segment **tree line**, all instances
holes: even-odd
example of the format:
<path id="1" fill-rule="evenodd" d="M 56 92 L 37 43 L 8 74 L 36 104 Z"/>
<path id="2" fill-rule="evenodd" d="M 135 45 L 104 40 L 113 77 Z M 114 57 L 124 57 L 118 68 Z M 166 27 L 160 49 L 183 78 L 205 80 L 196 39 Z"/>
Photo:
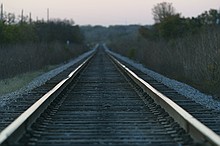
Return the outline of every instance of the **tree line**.
<path id="1" fill-rule="evenodd" d="M 64 20 L 56 19 L 44 21 L 45 20 L 39 20 L 33 21 L 30 14 L 29 16 L 25 16 L 22 11 L 21 16 L 16 16 L 12 13 L 3 12 L 3 5 L 1 5 L 0 18 L 0 80 L 3 79 L 9 78 L 28 72 L 36 71 L 51 65 L 56 65 L 67 61 L 81 54 L 86 51 L 88 51 L 88 47 L 84 45 L 84 36 L 81 31 L 79 26 L 75 24 L 73 20 Z"/>
<path id="2" fill-rule="evenodd" d="M 219 11 L 215 9 L 211 9 L 208 11 L 206 11 L 196 17 L 188 18 L 182 17 L 180 13 L 177 13 L 175 9 L 172 5 L 172 3 L 164 2 L 160 3 L 159 3 L 153 7 L 152 12 L 155 22 L 153 26 L 149 28 L 144 26 L 139 29 L 140 34 L 146 38 L 155 39 L 162 38 L 167 40 L 177 38 L 183 37 L 183 36 L 196 34 L 207 29 L 207 28 L 214 27 L 220 25 L 220 11 Z"/>
<path id="3" fill-rule="evenodd" d="M 164 2 L 155 5 L 152 10 L 152 14 L 156 23 L 150 26 L 140 26 L 135 35 L 124 35 L 123 37 L 115 36 L 107 45 L 115 51 L 139 62 L 145 65 L 149 68 L 171 78 L 184 82 L 193 86 L 220 99 L 220 21 L 220 11 L 213 9 L 204 12 L 196 17 L 186 18 L 177 13 L 171 3 Z"/>
<path id="4" fill-rule="evenodd" d="M 15 44 L 20 43 L 18 44 L 30 43 L 34 43 L 41 42 L 48 43 L 57 41 L 62 43 L 66 43 L 68 40 L 71 44 L 72 43 L 82 44 L 84 40 L 83 34 L 81 33 L 79 25 L 75 25 L 73 20 L 65 20 L 55 19 L 47 21 L 42 20 L 32 21 L 31 16 L 20 16 L 16 17 L 15 14 L 11 13 L 4 12 L 3 15 L 1 11 L 0 28 L 0 45 L 9 44 Z"/>

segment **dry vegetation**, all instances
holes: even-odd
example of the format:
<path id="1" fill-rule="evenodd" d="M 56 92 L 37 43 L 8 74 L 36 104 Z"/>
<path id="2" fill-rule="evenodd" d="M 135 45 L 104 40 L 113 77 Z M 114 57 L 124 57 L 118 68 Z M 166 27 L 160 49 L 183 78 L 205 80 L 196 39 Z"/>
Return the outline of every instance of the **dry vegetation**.
<path id="1" fill-rule="evenodd" d="M 14 76 L 16 77 L 4 79 L 0 80 L 0 96 L 5 94 L 13 92 L 18 90 L 25 86 L 26 86 L 35 78 L 50 70 L 55 69 L 53 68 L 57 67 L 56 65 L 54 66 L 48 66 L 44 68 L 41 70 L 30 72 L 18 75 Z"/>
<path id="2" fill-rule="evenodd" d="M 211 9 L 193 18 L 185 18 L 181 16 L 181 14 L 175 12 L 174 9 L 169 9 L 172 7 L 172 3 L 163 2 L 158 4 L 152 9 L 156 24 L 149 26 L 141 26 L 135 35 L 131 35 L 117 36 L 108 43 L 109 47 L 113 49 L 114 51 L 129 57 L 145 65 L 149 68 L 167 76 L 187 83 L 203 91 L 220 98 L 220 11 L 213 9 Z M 161 11 L 155 11 L 162 8 L 168 8 Z"/>
<path id="3" fill-rule="evenodd" d="M 39 70 L 49 65 L 59 64 L 79 55 L 88 50 L 84 43 L 84 37 L 78 25 L 75 25 L 73 20 L 67 20 L 53 19 L 46 21 L 42 20 L 32 21 L 31 17 L 21 16 L 16 17 L 15 14 L 11 13 L 3 12 L 3 4 L 1 8 L 0 27 L 0 80 L 13 77 L 24 73 Z"/>
<path id="4" fill-rule="evenodd" d="M 148 40 L 144 38 L 140 35 L 139 36 L 127 37 L 122 38 L 113 40 L 109 45 L 115 51 L 138 61 L 144 64 L 148 67 L 154 70 L 172 78 L 188 83 L 204 91 L 214 95 L 220 95 L 220 27 L 211 28 L 204 31 L 195 35 L 191 35 L 170 41 L 168 42 L 163 40 L 157 41 Z"/>
<path id="5" fill-rule="evenodd" d="M 81 45 L 71 45 L 67 46 L 57 42 L 52 43 L 48 44 L 40 43 L 34 44 L 34 43 L 19 45 L 9 45 L 2 47 L 0 47 L 0 79 L 6 79 L 4 78 L 14 77 L 15 75 L 37 70 L 41 69 L 46 66 L 51 65 L 59 64 L 72 58 L 86 51 L 87 49 Z"/>

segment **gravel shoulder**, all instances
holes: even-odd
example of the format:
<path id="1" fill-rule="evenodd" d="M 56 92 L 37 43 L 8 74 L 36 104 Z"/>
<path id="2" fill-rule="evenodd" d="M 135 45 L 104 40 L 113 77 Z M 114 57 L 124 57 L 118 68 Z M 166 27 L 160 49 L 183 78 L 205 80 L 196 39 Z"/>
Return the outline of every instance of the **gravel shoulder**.
<path id="1" fill-rule="evenodd" d="M 90 51 L 85 53 L 74 59 L 69 61 L 68 63 L 60 65 L 60 66 L 54 69 L 39 76 L 35 78 L 29 83 L 27 85 L 16 91 L 3 95 L 0 96 L 0 108 L 1 108 L 10 104 L 10 101 L 16 99 L 20 97 L 24 94 L 29 92 L 35 88 L 40 86 L 42 85 L 49 80 L 55 76 L 69 67 L 75 64 L 81 60 L 84 59 L 90 55 L 95 51 L 96 46 L 94 49 L 90 50 Z"/>
<path id="2" fill-rule="evenodd" d="M 207 108 L 216 110 L 220 111 L 220 102 L 214 99 L 212 96 L 201 93 L 200 91 L 186 84 L 166 77 L 147 68 L 143 65 L 132 60 L 119 54 L 112 52 L 105 46 L 105 49 L 113 55 L 118 58 L 128 63 L 137 69 L 147 74 L 159 82 L 160 82 L 173 89 L 179 93 L 180 94 L 195 101 L 196 102 L 201 104 L 207 107 Z M 9 104 L 11 99 L 15 99 L 21 97 L 23 93 L 24 94 L 29 92 L 35 88 L 40 86 L 44 84 L 47 81 L 69 67 L 73 65 L 79 61 L 87 57 L 96 50 L 94 49 L 78 57 L 63 65 L 61 65 L 57 68 L 52 70 L 37 77 L 33 80 L 26 86 L 14 92 L 0 96 L 0 107 L 3 107 Z"/>
<path id="3" fill-rule="evenodd" d="M 219 111 L 220 111 L 220 102 L 214 99 L 211 95 L 207 95 L 192 87 L 184 83 L 168 78 L 147 68 L 143 65 L 132 60 L 119 54 L 115 53 L 111 51 L 104 45 L 106 50 L 107 51 L 117 58 L 118 58 L 129 64 L 139 70 L 153 78 L 159 82 L 160 82 L 172 89 L 173 89 L 176 91 L 180 94 L 186 97 L 191 99 L 196 102 L 208 108 L 209 109 L 213 109 Z"/>

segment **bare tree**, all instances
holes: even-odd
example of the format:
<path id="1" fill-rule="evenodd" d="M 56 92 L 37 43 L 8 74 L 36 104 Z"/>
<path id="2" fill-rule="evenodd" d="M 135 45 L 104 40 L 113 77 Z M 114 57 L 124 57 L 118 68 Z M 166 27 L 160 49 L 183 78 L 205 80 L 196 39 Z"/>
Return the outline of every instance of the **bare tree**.
<path id="1" fill-rule="evenodd" d="M 172 3 L 164 2 L 160 3 L 159 3 L 152 8 L 152 11 L 153 17 L 156 23 L 159 23 L 165 19 L 165 18 L 176 14 L 175 9 L 172 5 Z"/>

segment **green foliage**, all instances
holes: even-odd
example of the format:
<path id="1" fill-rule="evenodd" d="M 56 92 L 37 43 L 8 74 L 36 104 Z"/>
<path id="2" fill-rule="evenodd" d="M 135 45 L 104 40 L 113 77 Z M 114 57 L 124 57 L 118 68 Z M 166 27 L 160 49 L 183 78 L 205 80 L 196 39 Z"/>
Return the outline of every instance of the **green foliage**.
<path id="1" fill-rule="evenodd" d="M 205 25 L 216 24 L 218 18 L 219 20 L 220 18 L 220 14 L 217 10 L 213 9 L 208 10 L 210 11 L 205 11 L 205 12 L 198 16 L 198 20 L 199 20 L 201 24 Z"/>
<path id="2" fill-rule="evenodd" d="M 62 43 L 66 43 L 68 41 L 71 43 L 75 43 L 82 44 L 84 41 L 84 37 L 80 30 L 79 26 L 75 25 L 73 21 L 71 20 L 60 20 L 58 19 L 47 22 L 42 21 L 32 22 L 31 19 L 28 23 L 28 18 L 26 18 L 20 22 L 16 22 L 16 18 L 14 14 L 10 13 L 6 14 L 5 15 L 4 20 L 0 20 L 0 45 L 5 44 L 21 44 L 33 42 L 45 42 L 49 43 L 51 42 L 58 41 Z"/>
<path id="3" fill-rule="evenodd" d="M 66 49 L 66 44 L 58 42 L 46 43 L 41 43 L 35 42 L 37 43 L 18 44 L 8 45 L 0 45 L 0 80 L 13 77 L 19 74 L 22 74 L 31 71 L 35 71 L 41 69 L 46 66 L 49 65 L 54 65 L 62 63 L 79 55 L 88 50 L 89 49 L 85 47 L 81 44 L 70 44 Z"/>
<path id="4" fill-rule="evenodd" d="M 138 30 L 140 26 L 138 25 L 130 25 L 124 26 L 120 25 L 116 25 L 114 26 L 105 27 L 103 26 L 81 26 L 80 30 L 81 29 L 85 37 L 86 43 L 90 44 L 103 42 L 108 43 L 110 41 L 115 39 L 119 37 L 123 37 L 127 36 L 136 35 L 136 31 Z"/>
<path id="5" fill-rule="evenodd" d="M 160 39 L 162 38 L 168 41 L 175 38 L 178 38 L 186 36 L 186 35 L 197 34 L 202 31 L 203 31 L 207 28 L 215 26 L 220 25 L 220 12 L 214 9 L 210 9 L 209 11 L 206 11 L 197 17 L 187 18 L 181 17 L 180 14 L 171 13 L 168 13 L 169 9 L 168 9 L 170 6 L 170 10 L 174 9 L 170 3 L 168 7 L 168 3 L 165 4 L 161 3 L 157 5 L 156 5 L 154 9 L 153 10 L 153 14 L 155 18 L 155 11 L 157 7 L 158 14 L 157 13 L 159 22 L 155 20 L 156 22 L 151 28 L 141 27 L 140 26 L 139 32 L 143 37 L 151 40 Z M 164 15 L 162 16 L 159 17 L 159 15 Z M 159 12 L 161 13 L 163 14 L 159 14 Z M 164 6 L 161 5 L 163 4 Z"/>
<path id="6" fill-rule="evenodd" d="M 172 78 L 189 83 L 200 89 L 204 91 L 208 91 L 211 93 L 220 95 L 220 31 L 220 27 L 211 27 L 204 30 L 195 34 L 188 34 L 187 36 L 183 36 L 179 38 L 175 38 L 168 40 L 168 41 L 164 39 L 152 40 L 140 37 L 133 35 L 134 38 L 128 40 L 128 36 L 123 38 L 118 38 L 109 44 L 110 48 L 114 51 L 131 58 L 145 65 L 149 68 L 160 73 Z M 147 32 L 152 30 L 151 28 L 143 27 L 139 29 L 139 33 L 143 31 Z"/>
<path id="7" fill-rule="evenodd" d="M 58 64 L 84 52 L 88 49 L 83 46 L 84 42 L 84 38 L 80 30 L 79 26 L 75 25 L 72 20 L 53 20 L 46 22 L 42 21 L 38 21 L 34 22 L 30 19 L 28 17 L 24 16 L 20 22 L 16 21 L 15 15 L 10 13 L 8 14 L 5 13 L 3 18 L 0 21 L 0 79 L 8 78 L 23 73 L 40 69 L 46 65 Z M 69 42 L 67 45 L 67 41 Z"/>
<path id="8" fill-rule="evenodd" d="M 2 23 L 0 26 L 0 44 L 6 44 L 23 43 L 32 42 L 36 40 L 36 32 L 34 28 L 34 25 L 26 24 L 27 23 L 21 24 L 12 24 L 14 25 L 6 24 Z"/>
<path id="9" fill-rule="evenodd" d="M 159 33 L 159 37 L 160 36 L 164 38 L 169 39 L 173 38 L 180 37 L 187 31 L 187 26 L 184 22 L 184 19 L 180 18 L 180 16 L 178 13 L 177 15 L 173 15 L 165 18 L 160 24 L 155 25 L 155 26 Z"/>
<path id="10" fill-rule="evenodd" d="M 141 26 L 139 29 L 139 35 L 140 33 L 142 37 L 143 36 L 145 38 L 147 38 L 151 40 L 156 40 L 154 39 L 158 38 L 158 34 L 156 30 L 155 31 L 155 27 L 147 27 Z"/>
<path id="11" fill-rule="evenodd" d="M 72 43 L 83 43 L 84 38 L 80 30 L 79 26 L 74 26 L 67 21 L 54 20 L 47 23 L 43 22 L 37 22 L 34 24 L 36 28 L 37 35 L 39 40 L 43 42 L 48 42 L 59 41 L 65 43 L 67 40 L 71 42 Z"/>
<path id="12" fill-rule="evenodd" d="M 128 57 L 134 59 L 135 58 L 136 50 L 137 49 L 129 49 L 128 53 Z"/>

